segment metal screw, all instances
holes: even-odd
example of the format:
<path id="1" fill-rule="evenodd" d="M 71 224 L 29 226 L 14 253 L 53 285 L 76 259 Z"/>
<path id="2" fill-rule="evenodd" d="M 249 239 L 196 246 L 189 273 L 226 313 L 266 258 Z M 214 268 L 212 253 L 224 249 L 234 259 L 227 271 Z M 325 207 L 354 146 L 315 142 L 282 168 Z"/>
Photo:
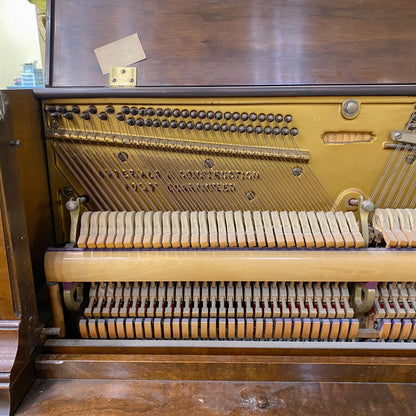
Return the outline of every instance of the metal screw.
<path id="1" fill-rule="evenodd" d="M 9 141 L 9 144 L 14 146 L 19 147 L 21 145 L 21 141 L 19 140 L 13 140 Z"/>
<path id="2" fill-rule="evenodd" d="M 292 172 L 294 176 L 299 177 L 303 172 L 302 168 L 298 166 L 297 166 L 293 168 Z"/>
<path id="3" fill-rule="evenodd" d="M 68 186 L 64 186 L 62 192 L 65 196 L 69 198 L 73 196 L 74 195 L 74 191 L 72 187 Z"/>
<path id="4" fill-rule="evenodd" d="M 126 70 L 125 72 L 125 69 L 122 69 L 121 72 L 123 74 L 125 74 Z"/>
<path id="5" fill-rule="evenodd" d="M 134 81 L 134 79 L 132 78 L 130 78 L 130 82 L 133 83 Z"/>
<path id="6" fill-rule="evenodd" d="M 211 169 L 214 165 L 214 164 L 213 160 L 209 159 L 206 159 L 204 163 L 204 167 L 208 169 Z"/>
<path id="7" fill-rule="evenodd" d="M 116 82 L 116 78 L 114 78 L 113 77 L 112 82 Z"/>
<path id="8" fill-rule="evenodd" d="M 350 99 L 345 101 L 342 105 L 342 114 L 346 117 L 351 118 L 349 117 L 353 117 L 358 114 L 359 108 L 359 104 L 356 100 L 352 99 Z"/>
<path id="9" fill-rule="evenodd" d="M 255 198 L 255 193 L 252 191 L 248 191 L 245 195 L 248 200 L 251 201 Z"/>
<path id="10" fill-rule="evenodd" d="M 402 133 L 398 132 L 394 133 L 394 139 L 397 140 L 401 139 L 402 137 Z"/>
<path id="11" fill-rule="evenodd" d="M 119 160 L 122 162 L 124 162 L 128 160 L 128 154 L 125 152 L 120 152 L 118 155 Z"/>

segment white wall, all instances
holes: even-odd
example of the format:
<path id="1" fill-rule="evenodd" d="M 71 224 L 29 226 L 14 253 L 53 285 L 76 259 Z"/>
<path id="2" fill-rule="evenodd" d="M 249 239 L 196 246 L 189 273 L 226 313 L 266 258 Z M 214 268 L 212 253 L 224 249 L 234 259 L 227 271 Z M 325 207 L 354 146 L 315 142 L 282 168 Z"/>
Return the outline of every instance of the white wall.
<path id="1" fill-rule="evenodd" d="M 37 67 L 41 68 L 41 59 L 40 44 L 37 23 L 36 6 L 31 4 L 26 0 L 0 0 L 0 89 L 13 85 L 13 78 L 19 76 L 22 71 L 22 64 L 37 61 Z"/>

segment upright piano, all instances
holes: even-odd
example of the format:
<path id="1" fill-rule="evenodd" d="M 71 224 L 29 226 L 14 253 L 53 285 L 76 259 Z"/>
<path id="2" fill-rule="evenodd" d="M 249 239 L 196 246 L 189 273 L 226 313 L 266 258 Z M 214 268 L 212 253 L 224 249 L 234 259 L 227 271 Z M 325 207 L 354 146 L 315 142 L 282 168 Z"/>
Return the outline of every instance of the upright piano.
<path id="1" fill-rule="evenodd" d="M 45 90 L 0 92 L 0 414 L 13 412 L 36 379 L 175 380 L 416 384 L 416 62 L 412 54 L 416 12 L 410 1 L 300 1 L 158 1 L 50 1 L 48 5 L 48 35 Z M 137 33 L 148 58 L 132 65 L 138 72 L 117 88 L 116 75 L 102 74 L 94 49 Z M 277 404 L 263 396 L 256 405 L 270 409 Z M 130 68 L 118 68 L 120 77 Z"/>

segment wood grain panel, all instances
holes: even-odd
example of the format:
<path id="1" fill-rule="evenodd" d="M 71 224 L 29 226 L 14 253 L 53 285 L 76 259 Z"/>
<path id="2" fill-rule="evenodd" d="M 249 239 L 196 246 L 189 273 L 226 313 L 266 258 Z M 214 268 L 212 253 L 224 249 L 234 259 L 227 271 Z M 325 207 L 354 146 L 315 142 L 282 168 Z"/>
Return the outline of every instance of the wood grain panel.
<path id="1" fill-rule="evenodd" d="M 416 383 L 416 359 L 409 357 L 383 357 L 291 356 L 265 356 L 243 355 L 239 356 L 223 355 L 167 355 L 147 354 L 137 355 L 115 354 L 40 354 L 36 361 L 36 367 L 39 378 L 69 379 L 74 378 L 96 379 L 131 380 L 139 378 L 144 380 L 214 380 L 233 381 L 237 380 L 256 381 L 342 382 L 377 382 L 400 383 Z"/>
<path id="2" fill-rule="evenodd" d="M 93 49 L 137 32 L 144 46 L 148 59 L 135 65 L 138 69 L 138 86 L 200 86 L 243 85 L 247 86 L 321 84 L 390 84 L 413 83 L 416 70 L 416 62 L 410 55 L 414 42 L 414 24 L 416 13 L 413 3 L 407 0 L 390 1 L 378 0 L 341 2 L 333 0 L 303 1 L 265 0 L 253 1 L 247 0 L 223 1 L 219 0 L 197 1 L 172 0 L 168 2 L 151 0 L 126 0 L 115 2 L 111 0 L 69 0 L 53 2 L 54 16 L 51 22 L 52 48 L 51 86 L 108 86 L 108 75 L 102 75 Z"/>
<path id="3" fill-rule="evenodd" d="M 326 383 L 267 383 L 245 382 L 179 382 L 159 381 L 155 382 L 137 381 L 121 381 L 117 383 L 106 380 L 38 380 L 25 400 L 17 411 L 15 416 L 79 415 L 100 416 L 104 414 L 108 416 L 137 415 L 169 415 L 173 416 L 186 415 L 200 416 L 223 415 L 233 416 L 242 415 L 278 415 L 282 416 L 301 415 L 310 416 L 337 415 L 414 415 L 416 411 L 415 397 L 416 385 L 412 384 L 405 385 Z"/>

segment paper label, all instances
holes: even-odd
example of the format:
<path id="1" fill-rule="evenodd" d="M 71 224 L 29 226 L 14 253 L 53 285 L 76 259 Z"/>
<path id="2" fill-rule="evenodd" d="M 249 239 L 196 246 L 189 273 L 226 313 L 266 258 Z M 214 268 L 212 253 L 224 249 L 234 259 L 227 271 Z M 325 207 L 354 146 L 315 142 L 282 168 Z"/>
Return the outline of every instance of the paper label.
<path id="1" fill-rule="evenodd" d="M 144 50 L 137 33 L 124 38 L 95 49 L 94 50 L 96 56 L 103 74 L 109 73 L 111 67 L 124 67 L 145 59 L 146 57 Z"/>

